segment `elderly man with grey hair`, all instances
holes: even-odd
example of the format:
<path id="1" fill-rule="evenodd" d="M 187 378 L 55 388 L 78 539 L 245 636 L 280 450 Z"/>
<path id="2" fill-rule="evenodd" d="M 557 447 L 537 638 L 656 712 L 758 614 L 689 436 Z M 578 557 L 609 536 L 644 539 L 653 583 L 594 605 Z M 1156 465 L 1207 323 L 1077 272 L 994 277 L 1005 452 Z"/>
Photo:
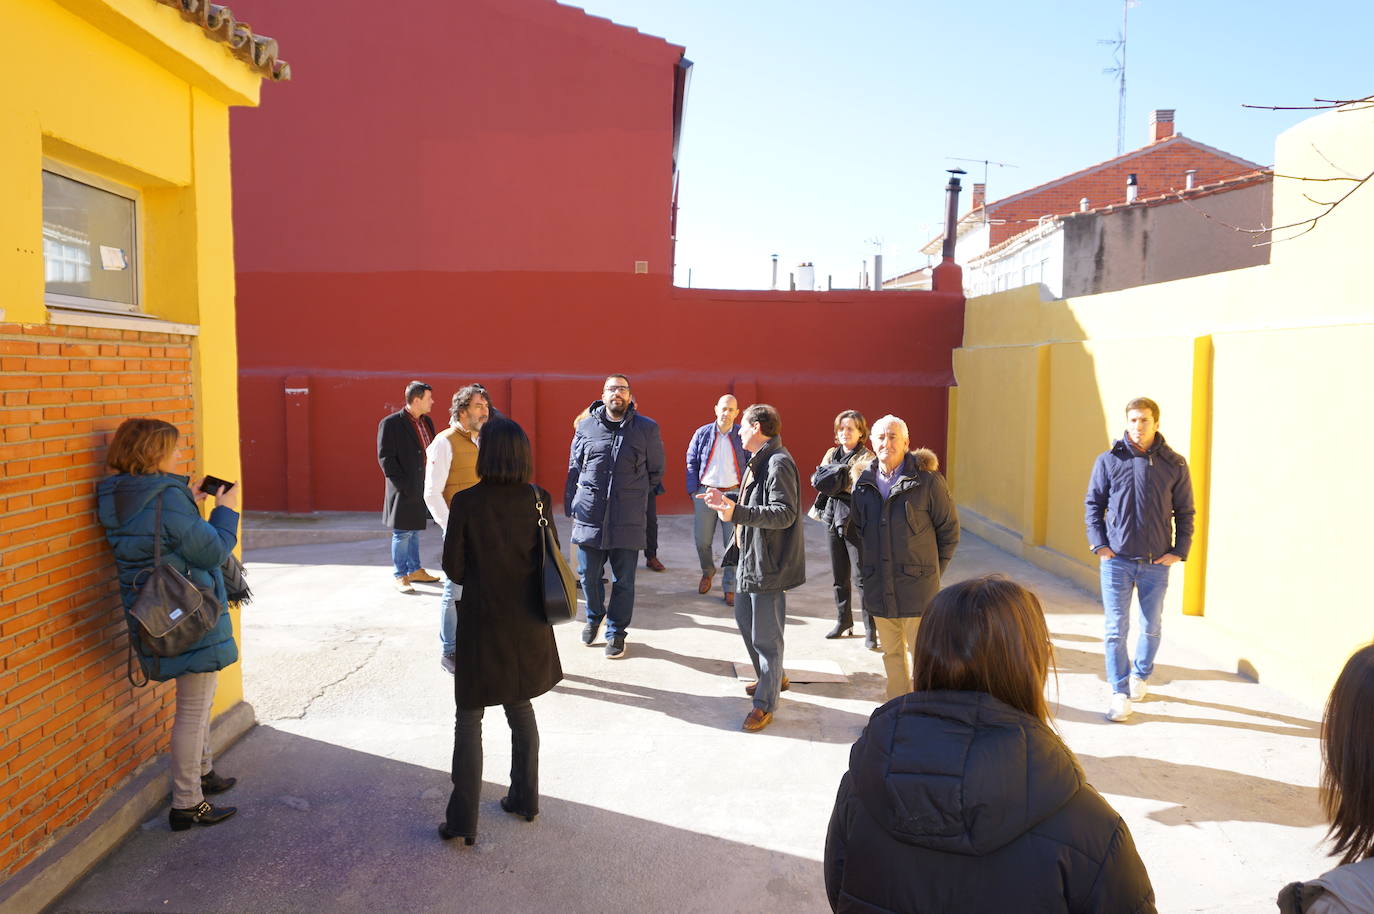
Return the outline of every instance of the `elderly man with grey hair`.
<path id="1" fill-rule="evenodd" d="M 957 513 L 943 476 L 939 475 L 936 454 L 925 448 L 910 451 L 907 424 L 897 416 L 887 415 L 874 422 L 870 440 L 877 458 L 855 465 L 851 509 L 846 535 L 858 545 L 864 609 L 873 615 L 887 678 L 886 696 L 889 701 L 912 690 L 911 656 L 920 617 L 940 586 L 941 577 L 957 549 L 960 531 Z"/>

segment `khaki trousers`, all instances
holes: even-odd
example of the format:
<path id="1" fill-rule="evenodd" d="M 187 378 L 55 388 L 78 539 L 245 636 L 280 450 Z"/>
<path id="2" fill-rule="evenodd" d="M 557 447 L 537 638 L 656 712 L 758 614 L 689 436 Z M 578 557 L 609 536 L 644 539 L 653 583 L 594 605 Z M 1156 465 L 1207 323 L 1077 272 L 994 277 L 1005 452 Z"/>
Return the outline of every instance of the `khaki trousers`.
<path id="1" fill-rule="evenodd" d="M 886 618 L 874 616 L 874 622 L 887 678 L 886 701 L 912 691 L 912 670 L 911 665 L 914 643 L 920 621 L 919 617 Z"/>

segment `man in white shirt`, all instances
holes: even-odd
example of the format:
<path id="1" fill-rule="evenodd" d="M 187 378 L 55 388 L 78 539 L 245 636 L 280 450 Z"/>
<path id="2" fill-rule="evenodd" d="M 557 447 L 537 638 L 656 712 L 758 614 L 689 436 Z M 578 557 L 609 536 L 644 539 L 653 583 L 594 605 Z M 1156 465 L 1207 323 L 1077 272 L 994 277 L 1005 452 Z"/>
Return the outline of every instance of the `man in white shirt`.
<path id="1" fill-rule="evenodd" d="M 721 533 L 721 544 L 723 551 L 732 541 L 734 525 L 721 519 L 697 496 L 714 487 L 737 501 L 742 472 L 750 458 L 741 441 L 739 424 L 735 421 L 739 414 L 738 402 L 732 394 L 720 396 L 715 406 L 716 420 L 701 427 L 695 432 L 686 453 L 688 495 L 693 496 L 694 514 L 694 534 L 702 575 L 699 585 L 699 593 L 706 594 L 710 592 L 716 569 L 713 553 L 713 539 L 718 526 Z M 736 568 L 732 565 L 724 568 L 722 586 L 725 603 L 734 606 L 736 584 Z"/>
<path id="2" fill-rule="evenodd" d="M 435 437 L 426 450 L 424 500 L 432 516 L 443 530 L 447 530 L 450 503 L 455 493 L 477 484 L 476 461 L 480 430 L 490 415 L 490 404 L 486 389 L 481 384 L 473 383 L 461 389 L 452 397 L 449 428 Z M 450 674 L 455 673 L 456 598 L 462 594 L 454 583 L 445 576 L 442 599 L 440 636 L 442 648 L 441 665 Z"/>

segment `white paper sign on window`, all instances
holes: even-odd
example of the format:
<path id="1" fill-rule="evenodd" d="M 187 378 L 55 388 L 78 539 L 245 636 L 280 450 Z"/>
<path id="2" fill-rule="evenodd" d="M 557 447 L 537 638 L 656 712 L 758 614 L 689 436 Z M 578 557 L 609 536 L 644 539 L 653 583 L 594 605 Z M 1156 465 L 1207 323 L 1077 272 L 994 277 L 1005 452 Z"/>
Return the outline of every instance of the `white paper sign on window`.
<path id="1" fill-rule="evenodd" d="M 128 269 L 128 261 L 124 250 L 116 247 L 99 245 L 103 270 L 112 271 L 121 271 Z"/>

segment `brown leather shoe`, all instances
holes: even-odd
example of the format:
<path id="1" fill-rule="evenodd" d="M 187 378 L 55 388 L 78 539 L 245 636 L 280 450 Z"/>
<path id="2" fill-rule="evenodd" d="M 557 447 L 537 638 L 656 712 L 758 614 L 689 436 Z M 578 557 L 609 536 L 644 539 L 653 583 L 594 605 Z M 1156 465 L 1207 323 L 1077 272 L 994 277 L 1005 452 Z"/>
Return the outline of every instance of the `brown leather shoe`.
<path id="1" fill-rule="evenodd" d="M 771 712 L 767 712 L 755 707 L 746 717 L 742 725 L 741 729 L 747 732 L 759 732 L 771 722 L 773 716 Z"/>
<path id="2" fill-rule="evenodd" d="M 655 556 L 651 557 L 647 557 L 645 563 L 646 567 L 651 570 L 657 572 L 666 572 L 666 566 Z"/>
<path id="3" fill-rule="evenodd" d="M 735 604 L 735 592 L 724 592 L 724 601 L 727 606 L 733 607 Z"/>
<path id="4" fill-rule="evenodd" d="M 701 577 L 698 590 L 699 594 L 706 594 L 710 592 L 712 583 L 713 575 L 709 574 L 703 574 Z"/>
<path id="5" fill-rule="evenodd" d="M 417 571 L 410 574 L 409 577 L 410 582 L 427 583 L 438 583 L 440 579 L 422 568 Z"/>
<path id="6" fill-rule="evenodd" d="M 758 684 L 756 681 L 745 686 L 745 691 L 747 695 L 752 696 L 755 694 Z M 790 681 L 788 677 L 784 676 L 781 684 L 780 691 L 787 691 L 790 687 Z"/>

